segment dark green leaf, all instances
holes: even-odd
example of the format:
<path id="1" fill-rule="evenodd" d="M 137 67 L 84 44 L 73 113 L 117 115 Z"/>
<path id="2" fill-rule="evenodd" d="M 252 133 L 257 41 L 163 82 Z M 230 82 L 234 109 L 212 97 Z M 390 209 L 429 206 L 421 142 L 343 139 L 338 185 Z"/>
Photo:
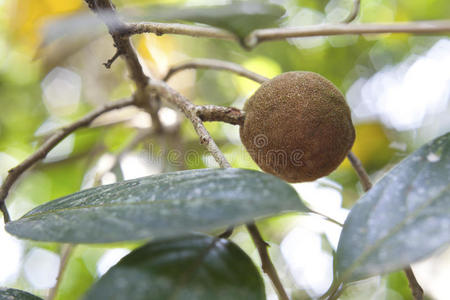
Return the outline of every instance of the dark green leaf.
<path id="1" fill-rule="evenodd" d="M 247 300 L 265 299 L 264 285 L 260 274 L 249 257 L 238 247 L 228 240 L 200 235 L 192 235 L 183 237 L 152 242 L 132 252 L 124 258 L 101 278 L 86 295 L 85 299 L 118 299 L 141 300 L 161 299 L 220 300 L 238 299 Z"/>
<path id="2" fill-rule="evenodd" d="M 429 255 L 434 251 L 450 242 L 450 201 L 449 184 L 450 162 L 450 132 L 422 147 L 403 161 L 376 184 L 352 209 L 345 223 L 338 246 L 336 267 L 339 277 L 342 281 L 352 281 L 362 279 L 374 275 L 388 272 L 402 268 Z"/>
<path id="3" fill-rule="evenodd" d="M 100 243 L 143 239 L 151 237 L 166 237 L 196 231 L 210 231 L 287 211 L 308 211 L 290 185 L 271 175 L 255 171 L 239 169 L 201 169 L 161 174 L 89 189 L 49 202 L 34 209 L 21 218 L 6 225 L 7 231 L 17 236 L 34 240 L 76 243 Z"/>
<path id="4" fill-rule="evenodd" d="M 27 292 L 15 289 L 7 288 L 0 288 L 0 300 L 42 300 L 42 299 Z"/>
<path id="5" fill-rule="evenodd" d="M 148 21 L 185 21 L 201 23 L 224 29 L 232 32 L 242 38 L 252 31 L 259 28 L 271 27 L 285 14 L 285 9 L 281 6 L 274 4 L 251 1 L 245 1 L 222 5 L 200 6 L 183 7 L 181 6 L 149 6 L 140 8 L 136 14 L 140 19 Z"/>

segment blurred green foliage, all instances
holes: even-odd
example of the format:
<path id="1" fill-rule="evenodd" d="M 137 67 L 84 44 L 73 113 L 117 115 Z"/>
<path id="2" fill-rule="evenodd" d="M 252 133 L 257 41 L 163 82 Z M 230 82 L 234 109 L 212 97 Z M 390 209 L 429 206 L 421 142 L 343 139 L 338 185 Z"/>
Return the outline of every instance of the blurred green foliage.
<path id="1" fill-rule="evenodd" d="M 35 151 L 46 136 L 37 136 L 36 131 L 46 120 L 57 118 L 69 122 L 77 119 L 92 108 L 130 94 L 133 89 L 122 61 L 115 62 L 111 70 L 105 70 L 102 65 L 114 52 L 111 39 L 106 35 L 86 40 L 68 37 L 55 41 L 45 49 L 37 48 L 43 38 L 41 25 L 52 17 L 88 11 L 81 0 L 62 1 L 6 0 L 0 2 L 0 115 L 0 154 L 4 154 L 17 163 Z M 358 78 L 369 77 L 386 65 L 399 63 L 412 54 L 419 55 L 428 49 L 438 40 L 440 36 L 414 36 L 406 34 L 349 37 L 345 36 L 323 37 L 317 46 L 309 48 L 291 41 L 279 41 L 263 43 L 249 53 L 234 42 L 179 36 L 167 36 L 160 38 L 152 36 L 135 36 L 133 40 L 147 68 L 158 76 L 162 75 L 169 66 L 183 60 L 196 57 L 223 59 L 239 63 L 256 72 L 271 78 L 279 73 L 294 70 L 314 71 L 328 78 L 345 93 Z M 59 159 L 41 163 L 23 176 L 8 200 L 13 217 L 18 217 L 34 206 L 79 190 L 87 171 L 96 165 L 101 152 L 117 153 L 127 145 L 140 129 L 124 120 L 116 124 L 112 123 L 92 129 L 84 129 L 74 134 L 75 141 L 72 149 Z M 202 70 L 179 75 L 169 82 L 196 103 L 242 107 L 245 100 L 258 86 L 253 83 L 228 73 Z M 389 168 L 406 154 L 389 147 L 392 140 L 406 143 L 408 152 L 416 146 L 410 138 L 410 133 L 397 132 L 376 121 L 356 123 L 357 137 L 354 150 L 372 175 Z M 449 18 L 450 0 L 364 0 L 357 22 L 384 22 L 441 19 Z M 44 103 L 42 80 L 54 66 L 61 66 L 79 75 L 82 79 L 80 103 L 76 111 L 62 116 L 53 116 Z M 70 260 L 57 299 L 78 299 L 96 278 L 95 264 L 102 252 L 88 247 L 80 247 Z M 225 124 L 211 123 L 206 126 L 234 167 L 258 169 L 239 143 L 238 128 Z M 213 164 L 200 144 L 190 122 L 182 121 L 174 134 L 169 137 L 167 145 L 181 150 L 184 156 L 189 150 L 202 154 L 186 162 L 185 168 L 203 168 Z M 353 0 L 286 0 L 277 2 L 286 6 L 288 17 L 284 22 L 288 25 L 295 21 L 295 16 L 306 9 L 320 15 L 325 23 L 331 7 L 342 7 L 348 11 L 352 7 Z M 347 161 L 329 177 L 342 185 L 343 204 L 348 208 L 358 199 L 360 192 L 355 174 Z M 289 216 L 265 220 L 262 227 L 269 241 L 280 242 L 280 233 L 292 223 Z M 386 286 L 407 299 L 411 297 L 403 273 L 394 273 L 386 277 Z M 116 0 L 119 10 L 130 5 L 206 2 L 198 1 L 178 1 Z M 159 139 L 151 139 L 138 150 L 144 152 L 151 148 L 158 154 L 165 148 Z M 6 175 L 6 160 L 0 156 L 1 179 Z M 28 290 L 22 277 L 14 284 Z M 382 65 L 374 65 L 373 56 L 381 57 Z M 168 170 L 178 169 L 180 165 L 171 165 Z M 50 245 L 44 246 L 55 251 L 58 247 Z M 43 296 L 46 291 L 36 291 Z"/>

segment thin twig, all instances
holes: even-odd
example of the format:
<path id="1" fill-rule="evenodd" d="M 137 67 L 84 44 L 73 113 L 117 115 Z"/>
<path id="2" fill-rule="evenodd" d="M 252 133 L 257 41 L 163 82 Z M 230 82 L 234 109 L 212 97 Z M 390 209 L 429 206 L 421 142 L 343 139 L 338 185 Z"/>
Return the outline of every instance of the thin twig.
<path id="1" fill-rule="evenodd" d="M 258 251 L 259 255 L 261 259 L 261 263 L 263 271 L 268 275 L 271 280 L 278 295 L 279 299 L 284 300 L 290 300 L 279 278 L 275 268 L 270 258 L 267 248 L 269 245 L 265 242 L 260 233 L 254 222 L 246 224 L 247 229 L 250 234 L 253 241 Z"/>
<path id="2" fill-rule="evenodd" d="M 208 69 L 223 70 L 230 71 L 244 77 L 248 78 L 257 82 L 262 83 L 268 80 L 268 78 L 244 68 L 238 64 L 226 61 L 214 59 L 194 59 L 187 62 L 182 63 L 171 67 L 167 73 L 163 80 L 168 81 L 170 77 L 180 71 L 188 69 L 197 69 L 201 68 Z"/>
<path id="3" fill-rule="evenodd" d="M 310 210 L 311 213 L 316 214 L 322 217 L 328 221 L 337 225 L 341 227 L 343 227 L 343 224 L 336 220 L 326 215 L 311 209 Z"/>
<path id="4" fill-rule="evenodd" d="M 47 298 L 48 300 L 52 300 L 55 299 L 58 290 L 62 281 L 65 270 L 68 264 L 69 259 L 75 248 L 75 246 L 70 244 L 64 244 L 62 247 L 62 251 L 60 264 L 57 277 L 55 287 L 51 288 L 49 294 Z"/>
<path id="5" fill-rule="evenodd" d="M 347 17 L 343 22 L 344 23 L 349 23 L 353 21 L 358 15 L 360 10 L 360 0 L 354 0 L 353 8 L 352 9 L 350 13 Z"/>
<path id="6" fill-rule="evenodd" d="M 383 23 L 347 24 L 326 24 L 287 28 L 281 28 L 259 29 L 252 32 L 245 39 L 245 43 L 247 47 L 252 48 L 262 42 L 269 41 L 286 39 L 287 38 L 295 38 L 315 36 L 347 35 L 350 34 L 369 34 L 392 33 L 405 33 L 420 34 L 441 33 L 450 32 L 450 21 L 421 21 L 419 22 L 391 23 L 381 24 Z"/>
<path id="7" fill-rule="evenodd" d="M 236 108 L 230 107 L 225 107 L 213 105 L 205 105 L 203 106 L 196 106 L 197 115 L 199 116 L 202 121 L 219 121 L 227 123 L 234 125 L 243 125 L 245 118 L 245 112 Z"/>
<path id="8" fill-rule="evenodd" d="M 213 38 L 225 40 L 238 41 L 238 39 L 235 35 L 230 32 L 218 28 L 212 27 L 200 26 L 181 24 L 160 23 L 152 22 L 144 22 L 140 23 L 130 23 L 121 31 L 127 35 L 131 35 L 145 33 L 153 33 L 159 36 L 166 34 L 185 35 L 195 37 L 200 37 Z"/>
<path id="9" fill-rule="evenodd" d="M 351 151 L 350 151 L 347 156 L 358 176 L 363 187 L 364 192 L 367 192 L 372 186 L 372 184 L 369 176 L 358 157 Z"/>
<path id="10" fill-rule="evenodd" d="M 61 141 L 70 134 L 80 128 L 88 126 L 95 119 L 106 112 L 136 104 L 134 99 L 125 99 L 109 104 L 90 113 L 81 119 L 63 128 L 56 132 L 43 143 L 36 151 L 17 166 L 9 170 L 7 176 L 0 189 L 0 207 L 4 208 L 4 203 L 10 189 L 17 179 L 27 170 L 40 160 L 44 159 L 51 150 Z M 5 223 L 10 221 L 5 207 L 5 211 L 1 210 L 4 214 Z"/>
<path id="11" fill-rule="evenodd" d="M 424 292 L 422 288 L 418 282 L 413 272 L 411 267 L 408 267 L 404 269 L 404 271 L 406 274 L 412 294 L 415 300 L 422 300 Z"/>
<path id="12" fill-rule="evenodd" d="M 114 55 L 109 59 L 108 60 L 107 62 L 103 64 L 107 69 L 110 69 L 112 64 L 113 64 L 116 59 L 122 54 L 119 50 L 120 49 L 116 49 L 116 51 Z"/>
<path id="13" fill-rule="evenodd" d="M 137 53 L 132 44 L 129 36 L 123 33 L 123 31 L 128 25 L 120 20 L 116 13 L 115 7 L 110 0 L 85 0 L 91 10 L 95 12 L 107 27 L 117 49 L 117 54 L 119 52 L 124 59 L 131 78 L 136 86 L 135 98 L 137 105 L 143 108 L 150 114 L 156 131 L 159 132 L 162 130 L 162 125 L 157 112 L 159 108 L 158 99 L 154 98 L 152 102 L 150 102 L 150 97 L 147 89 L 150 79 L 144 72 Z"/>
<path id="14" fill-rule="evenodd" d="M 366 192 L 372 188 L 372 184 L 368 175 L 361 162 L 354 153 L 350 151 L 348 157 L 359 177 L 363 187 L 364 191 Z M 410 266 L 409 266 L 404 269 L 405 273 L 409 282 L 410 287 L 415 300 L 423 300 L 423 290 L 419 283 L 418 283 Z"/>

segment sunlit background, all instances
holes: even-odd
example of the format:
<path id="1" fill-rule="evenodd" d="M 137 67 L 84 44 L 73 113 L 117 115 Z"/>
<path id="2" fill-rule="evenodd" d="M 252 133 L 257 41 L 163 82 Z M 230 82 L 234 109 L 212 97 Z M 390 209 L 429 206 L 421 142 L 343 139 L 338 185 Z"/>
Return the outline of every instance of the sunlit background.
<path id="1" fill-rule="evenodd" d="M 385 34 L 381 35 L 316 37 L 264 43 L 249 53 L 231 42 L 176 36 L 139 35 L 132 39 L 148 74 L 161 78 L 173 64 L 196 57 L 216 58 L 234 61 L 268 78 L 292 69 L 314 71 L 327 77 L 343 91 L 352 110 L 357 136 L 353 150 L 375 180 L 419 146 L 450 130 L 450 37 L 443 35 L 416 36 L 405 34 Z M 54 130 L 79 118 L 92 109 L 113 100 L 129 96 L 134 91 L 123 62 L 117 60 L 109 71 L 102 66 L 114 53 L 111 39 L 91 15 L 82 0 L 0 0 L 0 152 L 0 182 L 5 178 L 7 171 L 31 154 Z M 6 201 L 14 220 L 35 206 L 96 184 L 96 174 L 101 174 L 100 183 L 105 184 L 127 179 L 180 169 L 216 166 L 214 160 L 204 151 L 190 125 L 181 115 L 170 107 L 164 107 L 159 111 L 162 122 L 172 129 L 166 138 L 148 138 L 121 158 L 118 170 L 109 171 L 116 155 L 137 135 L 151 128 L 153 122 L 147 114 L 133 107 L 109 113 L 96 120 L 91 129 L 84 129 L 70 135 L 51 151 L 45 160 L 23 176 Z M 314 298 L 325 292 L 332 281 L 332 253 L 336 249 L 341 228 L 318 217 L 290 214 L 260 221 L 263 235 L 271 245 L 270 251 L 287 289 L 298 299 Z M 0 227 L 0 286 L 17 287 L 45 297 L 55 284 L 60 262 L 61 245 L 17 240 Z M 215 71 L 185 71 L 173 77 L 168 83 L 196 103 L 242 107 L 245 100 L 258 86 L 250 80 Z M 343 222 L 352 206 L 363 192 L 349 162 L 345 162 L 329 176 L 311 183 L 293 184 L 302 199 L 316 210 Z M 114 264 L 138 244 L 121 243 L 112 245 L 78 246 L 69 261 L 57 299 L 77 299 Z M 357 22 L 385 22 L 450 18 L 450 0 L 363 0 Z M 297 26 L 341 22 L 349 13 L 354 0 L 275 0 L 287 8 L 288 15 L 280 26 Z M 347 288 L 341 299 L 412 299 L 405 276 L 398 272 L 365 280 Z M 449 299 L 450 249 L 442 249 L 431 257 L 412 266 L 429 299 Z M 237 127 L 215 123 L 206 125 L 234 167 L 258 169 L 241 146 Z M 259 264 L 257 252 L 244 229 L 237 229 L 232 238 Z M 174 1 L 116 0 L 119 9 L 130 4 L 169 3 L 182 2 L 188 5 L 230 2 L 205 0 Z M 265 277 L 268 299 L 277 299 L 269 282 Z"/>

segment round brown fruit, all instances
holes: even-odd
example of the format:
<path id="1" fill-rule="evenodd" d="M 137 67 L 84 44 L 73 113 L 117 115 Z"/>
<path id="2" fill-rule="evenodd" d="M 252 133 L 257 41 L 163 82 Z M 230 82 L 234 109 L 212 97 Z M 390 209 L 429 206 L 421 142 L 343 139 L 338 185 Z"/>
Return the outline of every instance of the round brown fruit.
<path id="1" fill-rule="evenodd" d="M 350 110 L 342 93 L 328 80 L 316 73 L 296 71 L 284 73 L 262 84 L 246 103 L 244 109 L 246 113 L 245 121 L 240 130 L 241 139 L 248 152 L 261 169 L 290 182 L 312 181 L 316 179 L 327 175 L 337 168 L 347 155 L 353 144 L 355 137 L 355 133 L 351 118 Z"/>

